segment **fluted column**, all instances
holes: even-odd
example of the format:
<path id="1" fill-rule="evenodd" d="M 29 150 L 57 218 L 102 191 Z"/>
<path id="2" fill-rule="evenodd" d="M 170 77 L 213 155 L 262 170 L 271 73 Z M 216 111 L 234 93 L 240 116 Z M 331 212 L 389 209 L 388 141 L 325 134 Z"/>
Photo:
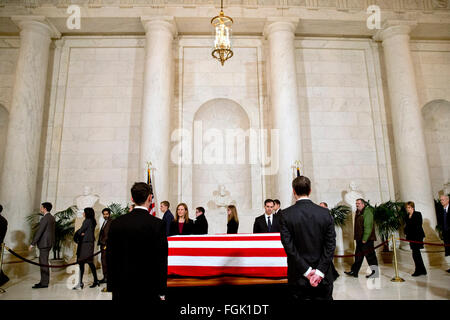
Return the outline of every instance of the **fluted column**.
<path id="1" fill-rule="evenodd" d="M 421 107 L 419 103 L 413 63 L 409 46 L 410 32 L 417 23 L 408 21 L 388 21 L 375 37 L 376 40 L 381 40 L 383 46 L 390 100 L 396 157 L 400 191 L 401 201 L 414 201 L 416 205 L 416 210 L 421 212 L 424 220 L 424 228 L 428 239 L 435 239 L 436 218 L 429 170 L 422 122 Z"/>
<path id="2" fill-rule="evenodd" d="M 37 212 L 39 208 L 35 202 L 36 184 L 38 167 L 45 94 L 51 37 L 59 37 L 59 33 L 40 16 L 16 16 L 11 19 L 20 27 L 20 46 L 15 75 L 9 119 L 7 138 L 4 159 L 4 165 L 1 176 L 0 189 L 0 202 L 4 207 L 4 213 L 8 220 L 8 240 L 12 246 L 20 246 L 23 241 L 28 242 L 29 227 L 25 219 L 30 214 Z"/>
<path id="3" fill-rule="evenodd" d="M 296 160 L 301 160 L 301 143 L 300 110 L 298 102 L 295 58 L 294 45 L 294 33 L 298 22 L 297 19 L 290 20 L 286 18 L 282 19 L 269 19 L 264 32 L 269 42 L 270 76 L 270 92 L 273 124 L 272 128 L 279 130 L 279 167 L 276 177 L 275 196 L 279 197 L 283 208 L 290 206 L 292 202 L 292 186 L 293 172 L 292 167 Z"/>
<path id="4" fill-rule="evenodd" d="M 139 167 L 142 168 L 141 172 L 145 174 L 146 162 L 151 161 L 155 168 L 154 175 L 154 185 L 156 193 L 156 198 L 158 202 L 168 200 L 169 194 L 170 129 L 173 88 L 174 75 L 172 45 L 174 37 L 176 34 L 176 29 L 173 17 L 142 17 L 141 20 L 146 32 L 144 84 L 141 124 L 141 138 L 140 161 Z"/>

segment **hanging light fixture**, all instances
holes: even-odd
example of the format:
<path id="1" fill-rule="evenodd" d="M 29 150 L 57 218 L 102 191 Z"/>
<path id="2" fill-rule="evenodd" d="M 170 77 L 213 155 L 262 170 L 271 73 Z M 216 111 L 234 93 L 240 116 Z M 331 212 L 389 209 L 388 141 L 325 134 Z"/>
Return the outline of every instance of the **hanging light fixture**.
<path id="1" fill-rule="evenodd" d="M 231 34 L 231 26 L 233 22 L 232 18 L 224 15 L 223 8 L 223 0 L 221 0 L 221 10 L 219 16 L 212 17 L 211 23 L 215 29 L 215 36 L 214 45 L 212 53 L 212 56 L 221 62 L 222 67 L 225 61 L 229 59 L 233 56 L 233 52 L 231 48 L 231 42 L 230 38 Z"/>

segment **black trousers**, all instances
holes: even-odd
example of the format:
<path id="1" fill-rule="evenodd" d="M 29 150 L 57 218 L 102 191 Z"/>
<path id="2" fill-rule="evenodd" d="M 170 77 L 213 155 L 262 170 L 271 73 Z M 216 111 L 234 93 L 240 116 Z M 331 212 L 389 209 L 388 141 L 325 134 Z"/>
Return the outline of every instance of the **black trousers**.
<path id="1" fill-rule="evenodd" d="M 325 284 L 321 283 L 316 287 L 312 287 L 308 282 L 308 285 L 302 286 L 294 286 L 290 287 L 291 295 L 291 302 L 294 304 L 298 303 L 298 301 L 307 300 L 333 300 L 332 294 L 333 292 L 333 283 L 329 283 Z"/>
<path id="2" fill-rule="evenodd" d="M 376 265 L 378 265 L 378 263 L 375 250 L 374 249 L 374 241 L 366 241 L 368 242 L 364 243 L 361 241 L 357 240 L 356 242 L 355 259 L 354 263 L 351 268 L 351 272 L 352 271 L 357 274 L 359 271 L 363 262 L 364 257 L 366 257 L 367 263 L 368 261 L 369 266 Z M 365 254 L 359 254 L 363 252 L 365 252 Z"/>
<path id="3" fill-rule="evenodd" d="M 43 249 L 39 249 L 39 264 L 49 265 L 49 257 L 50 249 L 52 248 L 41 248 Z M 49 267 L 40 267 L 40 273 L 41 277 L 40 284 L 48 286 L 49 284 L 49 278 L 50 274 Z"/>
<path id="4" fill-rule="evenodd" d="M 426 272 L 426 269 L 424 265 L 420 250 L 420 248 L 412 248 L 412 255 L 415 265 L 415 272 Z"/>
<path id="5" fill-rule="evenodd" d="M 94 282 L 97 282 L 98 280 L 95 266 L 93 262 L 89 262 L 88 264 L 92 273 L 94 278 Z M 83 279 L 85 267 L 85 263 L 79 263 L 80 271 L 80 276 L 79 283 L 83 283 Z"/>

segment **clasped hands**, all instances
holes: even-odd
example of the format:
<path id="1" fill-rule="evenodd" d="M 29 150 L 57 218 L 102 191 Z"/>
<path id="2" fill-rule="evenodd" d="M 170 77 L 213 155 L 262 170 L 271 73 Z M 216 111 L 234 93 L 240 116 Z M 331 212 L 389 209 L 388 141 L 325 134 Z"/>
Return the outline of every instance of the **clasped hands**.
<path id="1" fill-rule="evenodd" d="M 317 274 L 316 273 L 316 269 L 312 269 L 308 275 L 307 274 L 307 279 L 309 280 L 312 287 L 317 287 L 319 283 L 320 283 L 323 278 Z"/>

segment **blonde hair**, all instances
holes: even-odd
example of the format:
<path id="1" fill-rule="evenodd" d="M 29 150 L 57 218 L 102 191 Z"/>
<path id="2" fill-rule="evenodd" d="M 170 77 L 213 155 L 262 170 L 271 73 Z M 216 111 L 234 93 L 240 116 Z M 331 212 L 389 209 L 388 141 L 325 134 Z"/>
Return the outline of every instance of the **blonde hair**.
<path id="1" fill-rule="evenodd" d="M 178 208 L 181 206 L 183 206 L 185 210 L 184 219 L 186 224 L 189 220 L 189 213 L 187 205 L 185 203 L 181 203 L 177 205 L 175 217 L 175 221 L 177 221 L 178 223 L 179 217 L 178 212 Z"/>
<path id="2" fill-rule="evenodd" d="M 234 205 L 230 205 L 226 208 L 231 210 L 231 214 L 229 215 L 228 216 L 228 220 L 227 220 L 228 222 L 232 219 L 236 221 L 237 222 L 239 222 L 237 210 L 235 206 Z"/>

